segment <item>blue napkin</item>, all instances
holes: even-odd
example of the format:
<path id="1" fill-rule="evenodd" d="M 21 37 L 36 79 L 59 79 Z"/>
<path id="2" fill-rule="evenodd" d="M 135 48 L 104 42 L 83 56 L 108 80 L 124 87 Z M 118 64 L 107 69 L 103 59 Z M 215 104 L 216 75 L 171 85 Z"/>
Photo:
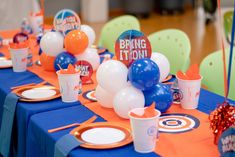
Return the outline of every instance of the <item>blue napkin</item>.
<path id="1" fill-rule="evenodd" d="M 69 155 L 70 151 L 71 151 L 75 148 L 79 146 L 81 146 L 79 145 L 83 143 L 79 141 L 78 141 L 75 136 L 74 136 L 70 134 L 67 134 L 63 136 L 56 142 L 54 152 L 54 157 L 65 157 Z"/>
<path id="2" fill-rule="evenodd" d="M 5 99 L 2 119 L 0 134 L 0 152 L 4 157 L 8 157 L 9 155 L 11 143 L 12 134 L 12 130 L 15 113 L 16 105 L 18 101 L 19 97 L 12 93 L 11 93 L 7 95 Z"/>

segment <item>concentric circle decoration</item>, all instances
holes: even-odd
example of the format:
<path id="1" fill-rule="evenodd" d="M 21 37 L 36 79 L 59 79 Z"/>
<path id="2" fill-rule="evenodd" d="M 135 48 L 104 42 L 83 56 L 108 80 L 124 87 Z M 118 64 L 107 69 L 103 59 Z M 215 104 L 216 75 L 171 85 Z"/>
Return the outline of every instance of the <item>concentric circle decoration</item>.
<path id="1" fill-rule="evenodd" d="M 95 96 L 95 90 L 90 90 L 88 91 L 84 93 L 83 92 L 83 96 L 84 98 L 94 102 L 98 101 L 97 100 Z"/>
<path id="2" fill-rule="evenodd" d="M 194 117 L 191 115 L 185 114 L 175 113 L 173 114 L 165 114 L 161 115 L 160 119 L 159 120 L 159 130 L 160 132 L 169 133 L 181 133 L 190 131 L 194 129 L 198 128 L 199 124 L 200 126 L 200 121 L 195 117 Z"/>

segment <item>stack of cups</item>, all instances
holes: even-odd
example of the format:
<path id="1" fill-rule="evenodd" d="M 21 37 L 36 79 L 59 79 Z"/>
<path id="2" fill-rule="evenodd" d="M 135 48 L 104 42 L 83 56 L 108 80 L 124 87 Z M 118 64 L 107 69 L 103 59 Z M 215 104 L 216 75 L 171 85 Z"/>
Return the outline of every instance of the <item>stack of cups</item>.
<path id="1" fill-rule="evenodd" d="M 42 12 L 37 12 L 39 13 L 30 13 L 29 18 L 30 23 L 33 33 L 33 34 L 37 35 L 41 33 L 42 33 L 43 21 L 43 16 Z"/>
<path id="2" fill-rule="evenodd" d="M 196 109 L 198 106 L 199 99 L 200 93 L 201 84 L 202 76 L 200 78 L 196 79 L 188 80 L 182 79 L 177 77 L 178 81 L 179 90 L 181 93 L 182 97 L 180 101 L 182 108 L 187 109 Z"/>
<path id="3" fill-rule="evenodd" d="M 74 102 L 78 101 L 78 95 L 81 87 L 80 82 L 80 72 L 74 73 L 65 73 L 67 74 L 61 73 L 61 70 L 57 71 L 57 73 L 59 82 L 61 95 L 62 97 L 62 101 L 65 102 Z"/>
<path id="4" fill-rule="evenodd" d="M 159 118 L 161 114 L 161 112 L 157 110 L 154 111 L 156 112 L 155 116 L 146 118 L 140 118 L 132 116 L 131 113 L 134 113 L 138 115 L 143 115 L 145 108 L 136 108 L 132 110 L 131 110 L 128 115 L 129 115 L 131 124 L 132 133 L 134 144 L 134 150 L 140 153 L 147 153 L 152 152 L 155 150 L 157 137 L 158 133 L 158 128 Z"/>
<path id="5" fill-rule="evenodd" d="M 27 60 L 28 52 L 29 48 L 28 47 L 22 48 L 12 48 L 10 47 L 9 49 L 11 56 L 13 67 L 13 71 L 16 72 L 22 72 L 26 71 L 27 64 Z"/>

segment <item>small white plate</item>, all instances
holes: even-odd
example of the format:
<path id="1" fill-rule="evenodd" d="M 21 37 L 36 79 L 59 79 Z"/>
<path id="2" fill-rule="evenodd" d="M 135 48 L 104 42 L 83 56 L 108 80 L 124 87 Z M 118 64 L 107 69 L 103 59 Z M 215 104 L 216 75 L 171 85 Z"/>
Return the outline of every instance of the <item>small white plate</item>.
<path id="1" fill-rule="evenodd" d="M 53 96 L 56 95 L 56 91 L 52 89 L 51 89 L 36 88 L 32 89 L 26 90 L 22 92 L 22 96 L 26 97 L 24 98 L 33 99 L 39 99 L 48 98 Z"/>
<path id="2" fill-rule="evenodd" d="M 5 57 L 0 57 L 0 61 L 7 60 L 7 58 Z"/>
<path id="3" fill-rule="evenodd" d="M 13 61 L 9 60 L 0 59 L 0 67 L 8 67 L 12 66 L 12 62 Z"/>
<path id="4" fill-rule="evenodd" d="M 87 130 L 86 131 L 82 133 L 81 138 L 88 143 L 94 144 L 98 145 L 111 144 L 122 141 L 124 139 L 125 139 L 126 134 L 122 131 L 118 129 L 114 128 L 103 127 L 101 128 L 94 128 Z"/>

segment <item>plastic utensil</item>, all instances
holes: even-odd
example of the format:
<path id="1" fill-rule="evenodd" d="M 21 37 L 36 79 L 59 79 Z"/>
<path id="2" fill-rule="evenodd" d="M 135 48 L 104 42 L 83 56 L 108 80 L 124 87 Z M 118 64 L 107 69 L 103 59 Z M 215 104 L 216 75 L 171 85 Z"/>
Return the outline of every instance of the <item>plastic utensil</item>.
<path id="1" fill-rule="evenodd" d="M 81 123 L 75 123 L 60 127 L 48 130 L 49 133 L 51 133 L 59 131 L 70 128 L 76 126 L 80 126 L 91 123 L 97 119 L 97 116 L 93 115 L 95 116 L 93 116 L 87 120 Z"/>

